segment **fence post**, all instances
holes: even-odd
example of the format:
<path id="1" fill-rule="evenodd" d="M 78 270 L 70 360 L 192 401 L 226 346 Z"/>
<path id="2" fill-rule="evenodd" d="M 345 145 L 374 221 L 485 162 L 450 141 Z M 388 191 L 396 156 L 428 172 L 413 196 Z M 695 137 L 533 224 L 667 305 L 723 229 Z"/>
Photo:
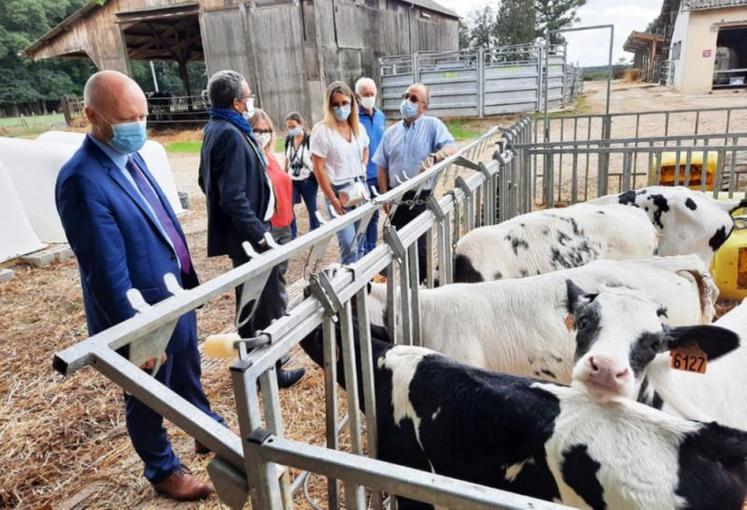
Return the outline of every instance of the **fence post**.
<path id="1" fill-rule="evenodd" d="M 609 163 L 610 157 L 609 152 L 601 152 L 598 157 L 598 196 L 600 197 L 607 194 L 608 185 Z M 602 119 L 602 140 L 606 141 L 611 139 L 611 117 L 609 114 L 605 114 Z M 600 148 L 609 148 L 609 143 L 605 142 L 600 144 Z"/>
<path id="2" fill-rule="evenodd" d="M 477 89 L 478 111 L 479 118 L 483 118 L 485 114 L 485 57 L 484 46 L 477 49 Z"/>
<path id="3" fill-rule="evenodd" d="M 542 94 L 543 72 L 543 54 L 544 50 L 541 44 L 535 42 L 535 46 L 537 54 L 537 95 L 536 93 L 537 100 L 536 111 L 542 111 Z"/>
<path id="4" fill-rule="evenodd" d="M 413 83 L 420 83 L 420 74 L 419 63 L 418 52 L 414 52 L 412 56 L 412 67 L 413 79 Z"/>

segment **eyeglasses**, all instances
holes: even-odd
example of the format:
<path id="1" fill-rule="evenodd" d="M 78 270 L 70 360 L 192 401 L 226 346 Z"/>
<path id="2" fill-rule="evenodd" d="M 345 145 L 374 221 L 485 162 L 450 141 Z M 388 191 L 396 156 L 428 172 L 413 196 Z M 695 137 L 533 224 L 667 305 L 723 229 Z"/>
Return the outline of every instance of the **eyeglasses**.
<path id="1" fill-rule="evenodd" d="M 273 132 L 273 131 L 269 129 L 264 129 L 266 130 L 254 130 L 254 133 L 261 134 L 272 134 Z"/>
<path id="2" fill-rule="evenodd" d="M 251 94 L 244 96 L 239 100 L 241 101 L 245 101 L 249 99 L 251 99 L 256 100 L 256 96 L 254 94 Z"/>
<path id="3" fill-rule="evenodd" d="M 421 101 L 420 100 L 415 94 L 409 93 L 405 93 L 401 96 L 404 100 L 408 100 L 413 103 L 417 103 Z"/>

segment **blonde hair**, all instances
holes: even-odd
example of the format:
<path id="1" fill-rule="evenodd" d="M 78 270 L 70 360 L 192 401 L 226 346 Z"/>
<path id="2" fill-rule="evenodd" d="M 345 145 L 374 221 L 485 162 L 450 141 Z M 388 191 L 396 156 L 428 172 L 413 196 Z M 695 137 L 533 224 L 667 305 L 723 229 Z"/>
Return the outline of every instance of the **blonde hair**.
<path id="1" fill-rule="evenodd" d="M 353 92 L 347 84 L 341 81 L 334 81 L 327 87 L 323 106 L 324 116 L 323 122 L 330 128 L 335 128 L 336 122 L 331 105 L 331 99 L 334 94 L 340 93 L 346 96 L 350 99 L 351 107 L 351 113 L 348 118 L 348 122 L 352 129 L 353 133 L 356 137 L 360 135 L 361 128 L 359 123 L 358 114 L 358 105 Z"/>
<path id="2" fill-rule="evenodd" d="M 271 131 L 271 137 L 270 141 L 267 146 L 262 148 L 263 151 L 269 149 L 271 153 L 274 147 L 275 141 L 275 132 L 274 125 L 270 117 L 264 110 L 260 109 L 255 109 L 255 113 L 250 119 L 249 121 L 253 129 L 256 123 L 263 121 L 267 122 Z"/>

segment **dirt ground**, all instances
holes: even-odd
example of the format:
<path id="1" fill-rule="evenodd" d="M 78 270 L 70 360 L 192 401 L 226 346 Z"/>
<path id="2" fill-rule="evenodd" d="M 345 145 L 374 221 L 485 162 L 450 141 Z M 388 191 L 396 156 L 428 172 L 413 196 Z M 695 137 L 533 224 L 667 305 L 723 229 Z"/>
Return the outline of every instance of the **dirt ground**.
<path id="1" fill-rule="evenodd" d="M 0 507 L 73 509 L 78 508 L 221 508 L 217 496 L 200 503 L 178 505 L 157 496 L 141 475 L 142 465 L 132 450 L 124 425 L 122 390 L 90 368 L 64 379 L 51 369 L 52 354 L 87 337 L 77 266 L 73 259 L 40 270 L 12 262 L 2 265 L 17 270 L 13 280 L 0 286 L 0 373 L 7 375 L 0 380 L 0 470 Z M 230 268 L 228 258 L 206 258 L 205 201 L 197 186 L 198 155 L 170 154 L 170 159 L 178 189 L 188 193 L 191 205 L 188 213 L 181 218 L 196 267 L 203 283 Z M 296 351 L 290 365 L 307 367 L 308 374 L 299 385 L 281 394 L 287 436 L 320 445 L 323 440 L 323 377 L 304 354 Z M 665 108 L 747 105 L 747 94 L 720 94 L 686 99 L 666 89 L 613 84 L 613 111 L 641 111 Z M 236 423 L 227 361 L 204 360 L 202 380 L 212 406 L 232 424 Z M 233 295 L 222 295 L 198 311 L 199 337 L 229 329 L 233 322 Z M 179 457 L 198 475 L 206 478 L 205 468 L 211 456 L 195 456 L 191 439 L 169 423 L 167 427 Z M 603 90 L 599 83 L 588 83 L 588 104 L 595 113 L 603 110 Z M 290 283 L 302 279 L 304 260 L 292 260 L 287 277 Z M 306 232 L 308 225 L 302 206 L 297 206 L 300 232 Z M 319 494 L 324 482 L 317 478 L 310 483 L 312 495 Z M 330 263 L 338 258 L 334 241 L 324 259 Z M 193 134 L 167 134 L 170 140 L 192 139 Z M 505 124 L 511 120 L 503 118 L 492 121 Z M 298 498 L 299 508 L 309 507 Z"/>

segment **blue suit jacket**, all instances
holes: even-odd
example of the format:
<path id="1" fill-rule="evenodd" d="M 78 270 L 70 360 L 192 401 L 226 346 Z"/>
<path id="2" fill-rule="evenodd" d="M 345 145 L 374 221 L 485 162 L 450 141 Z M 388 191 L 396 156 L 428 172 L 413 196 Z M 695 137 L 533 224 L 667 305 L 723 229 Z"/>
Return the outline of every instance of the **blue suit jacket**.
<path id="1" fill-rule="evenodd" d="M 137 288 L 150 305 L 170 296 L 163 279 L 166 273 L 173 273 L 186 289 L 199 284 L 193 268 L 189 274 L 181 273 L 175 252 L 141 197 L 108 156 L 87 137 L 81 147 L 62 168 L 56 181 L 56 203 L 68 241 L 78 260 L 89 334 L 93 335 L 133 316 L 135 312 L 125 295 L 130 288 Z M 180 318 L 166 352 L 177 352 L 184 348 L 190 340 L 196 340 L 194 311 Z M 180 235 L 185 236 L 169 203 L 139 154 L 133 154 L 135 159 L 154 188 Z"/>

